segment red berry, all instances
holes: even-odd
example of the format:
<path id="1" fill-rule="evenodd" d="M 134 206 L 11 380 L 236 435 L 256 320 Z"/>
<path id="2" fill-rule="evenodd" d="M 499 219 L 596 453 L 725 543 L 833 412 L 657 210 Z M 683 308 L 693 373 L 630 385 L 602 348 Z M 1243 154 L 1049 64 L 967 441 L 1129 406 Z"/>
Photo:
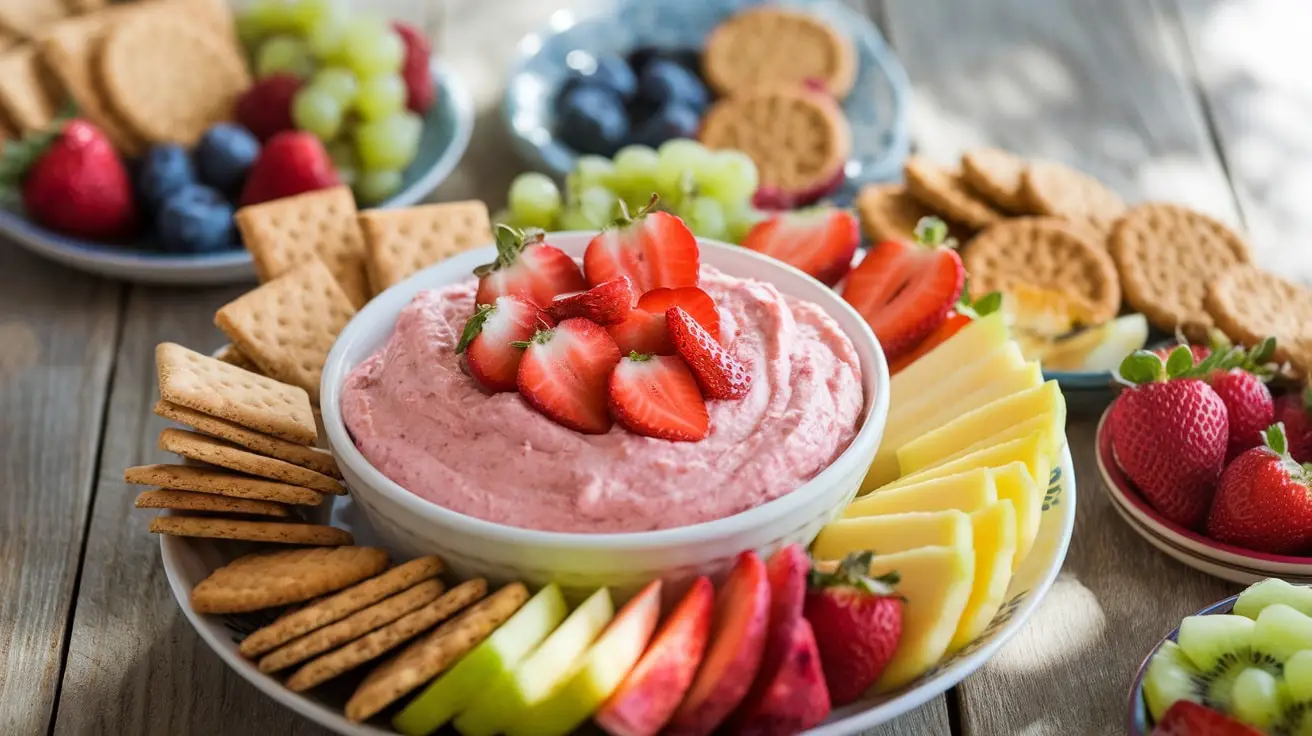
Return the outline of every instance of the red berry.
<path id="1" fill-rule="evenodd" d="M 525 349 L 513 345 L 533 338 L 539 328 L 549 328 L 555 324 L 553 319 L 531 302 L 515 297 L 499 297 L 493 305 L 478 305 L 475 312 L 465 324 L 456 352 L 463 354 L 466 370 L 485 389 L 492 392 L 508 392 L 517 390 L 517 374 Z"/>
<path id="2" fill-rule="evenodd" d="M 1282 395 L 1274 401 L 1274 421 L 1284 423 L 1290 455 L 1299 463 L 1312 462 L 1312 392 L 1305 388 L 1301 391 Z"/>
<path id="3" fill-rule="evenodd" d="M 681 307 L 675 306 L 666 311 L 666 320 L 672 341 L 678 354 L 688 365 L 707 398 L 722 399 L 741 399 L 749 393 L 752 382 L 752 376 L 741 363 L 716 341 L 714 337 L 686 312 Z"/>
<path id="4" fill-rule="evenodd" d="M 1300 465 L 1289 456 L 1283 428 L 1276 424 L 1264 434 L 1265 446 L 1250 449 L 1233 461 L 1221 476 L 1207 521 L 1206 530 L 1209 536 L 1219 541 L 1254 550 L 1276 554 L 1300 554 L 1312 548 L 1312 471 Z"/>
<path id="5" fill-rule="evenodd" d="M 626 217 L 601 232 L 590 241 L 585 252 L 583 264 L 588 283 L 596 285 L 626 274 L 640 294 L 661 287 L 671 288 L 692 287 L 698 286 L 700 252 L 696 239 L 681 219 L 674 215 L 652 209 L 657 201 L 654 196 L 652 202 L 631 218 Z"/>
<path id="6" fill-rule="evenodd" d="M 546 243 L 540 231 L 520 231 L 505 225 L 498 225 L 496 234 L 497 258 L 494 262 L 480 266 L 473 271 L 479 277 L 476 304 L 491 304 L 498 296 L 511 295 L 526 299 L 543 308 L 549 307 L 557 295 L 586 291 L 588 287 L 575 261 L 562 251 Z"/>
<path id="7" fill-rule="evenodd" d="M 643 294 L 636 306 L 623 321 L 607 328 L 623 354 L 633 352 L 669 355 L 676 353 L 670 338 L 665 316 L 669 308 L 679 305 L 718 341 L 720 337 L 720 317 L 714 300 L 704 291 L 697 287 L 684 287 L 679 289 L 659 288 Z"/>
<path id="8" fill-rule="evenodd" d="M 579 293 L 557 295 L 548 306 L 548 311 L 557 319 L 565 319 L 573 317 L 581 317 L 605 326 L 622 323 L 632 310 L 635 297 L 632 286 L 627 277 L 622 276 Z"/>
<path id="9" fill-rule="evenodd" d="M 1224 714 L 1202 705 L 1186 700 L 1178 700 L 1167 710 L 1162 719 L 1153 730 L 1151 736 L 1262 736 L 1262 732 L 1237 721 Z"/>
<path id="10" fill-rule="evenodd" d="M 814 209 L 777 214 L 753 227 L 744 238 L 741 246 L 771 256 L 803 271 L 831 287 L 850 271 L 852 259 L 860 240 L 859 225 L 856 218 L 850 211 L 831 207 L 819 207 Z"/>
<path id="11" fill-rule="evenodd" d="M 872 552 L 850 554 L 834 571 L 816 570 L 812 575 L 811 587 L 806 597 L 804 612 L 814 631 L 831 702 L 836 707 L 856 701 L 879 678 L 894 654 L 902 634 L 903 602 L 890 586 L 897 582 L 896 573 L 876 580 L 868 576 Z"/>
<path id="12" fill-rule="evenodd" d="M 340 180 L 320 140 L 312 134 L 299 131 L 285 131 L 275 135 L 265 144 L 247 176 L 241 195 L 241 205 L 246 206 L 340 185 Z"/>
<path id="13" fill-rule="evenodd" d="M 584 434 L 605 434 L 613 425 L 608 410 L 608 379 L 621 357 L 613 341 L 601 327 L 587 320 L 576 318 L 563 321 L 553 328 L 538 331 L 527 343 L 517 376 L 517 386 L 522 397 L 538 411 L 559 424 Z"/>
<path id="14" fill-rule="evenodd" d="M 611 413 L 620 424 L 635 434 L 673 441 L 699 441 L 707 436 L 709 429 L 709 415 L 696 381 L 682 360 L 674 356 L 656 356 L 632 353 L 620 360 L 609 379 L 608 394 Z"/>
<path id="15" fill-rule="evenodd" d="M 1209 384 L 1226 405 L 1228 418 L 1228 439 L 1226 461 L 1229 462 L 1245 451 L 1262 444 L 1262 432 L 1274 422 L 1274 405 L 1270 391 L 1265 383 L 1256 375 L 1240 368 L 1235 368 L 1227 371 L 1218 371 L 1212 374 L 1208 380 Z"/>
<path id="16" fill-rule="evenodd" d="M 436 91 L 433 81 L 430 64 L 432 52 L 431 45 L 426 37 L 417 29 L 405 23 L 394 21 L 392 27 L 402 39 L 405 47 L 405 54 L 400 73 L 407 87 L 407 108 L 414 113 L 421 115 L 425 114 L 436 99 Z"/>
<path id="17" fill-rule="evenodd" d="M 259 80 L 237 99 L 235 113 L 236 120 L 263 143 L 278 133 L 295 129 L 291 111 L 293 99 L 303 84 L 302 80 L 292 74 L 274 74 Z"/>
<path id="18" fill-rule="evenodd" d="M 21 181 L 21 196 L 28 216 L 50 229 L 74 236 L 92 239 L 116 239 L 132 234 L 138 226 L 138 212 L 129 175 L 113 146 L 100 130 L 86 120 L 74 119 L 63 123 L 47 134 L 8 144 L 16 150 L 6 154 L 27 158 Z"/>

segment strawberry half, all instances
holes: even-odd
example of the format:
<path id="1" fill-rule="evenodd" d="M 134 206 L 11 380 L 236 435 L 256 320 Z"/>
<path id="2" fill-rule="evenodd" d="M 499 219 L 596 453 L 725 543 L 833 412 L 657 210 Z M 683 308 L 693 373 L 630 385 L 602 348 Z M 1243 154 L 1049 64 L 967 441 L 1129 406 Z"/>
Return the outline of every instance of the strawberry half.
<path id="1" fill-rule="evenodd" d="M 967 284 L 963 284 L 962 292 L 958 302 L 942 323 L 915 347 L 889 363 L 889 375 L 895 375 L 908 366 L 934 349 L 974 320 L 997 311 L 1002 305 L 1002 296 L 1000 292 L 991 292 L 973 301 L 969 296 Z"/>
<path id="2" fill-rule="evenodd" d="M 888 360 L 892 362 L 924 340 L 944 321 L 958 299 L 964 284 L 965 272 L 959 255 L 946 243 L 947 225 L 936 218 L 923 218 L 916 228 L 916 242 L 887 241 L 877 244 L 850 274 L 842 295 L 867 321 L 877 336 Z"/>
<path id="3" fill-rule="evenodd" d="M 1150 736 L 1262 736 L 1262 732 L 1208 707 L 1186 700 L 1178 700 L 1168 709 L 1152 732 Z"/>
<path id="4" fill-rule="evenodd" d="M 676 441 L 699 441 L 707 436 L 709 429 L 709 416 L 696 380 L 682 360 L 674 356 L 656 356 L 634 352 L 621 359 L 609 379 L 608 394 L 611 413 L 620 424 L 633 433 L 655 438 Z"/>
<path id="5" fill-rule="evenodd" d="M 625 276 L 621 276 L 579 293 L 557 295 L 547 309 L 551 315 L 559 320 L 578 317 L 587 319 L 604 326 L 622 323 L 632 310 L 635 295 L 630 280 Z"/>
<path id="6" fill-rule="evenodd" d="M 850 271 L 852 259 L 860 240 L 859 224 L 856 217 L 849 211 L 829 206 L 823 206 L 811 209 L 777 214 L 754 226 L 740 243 L 743 247 L 768 255 L 795 267 L 831 287 Z"/>
<path id="7" fill-rule="evenodd" d="M 479 305 L 466 323 L 455 351 L 463 355 L 466 370 L 482 387 L 492 392 L 508 392 L 517 390 L 517 373 L 525 350 L 511 344 L 526 341 L 534 336 L 539 328 L 551 328 L 555 323 L 552 318 L 532 303 L 517 297 L 504 296 L 497 299 L 494 304 Z"/>
<path id="8" fill-rule="evenodd" d="M 613 425 L 608 410 L 608 378 L 621 357 L 614 342 L 601 327 L 585 319 L 575 318 L 560 322 L 556 327 L 537 331 L 530 340 L 511 344 L 525 350 L 517 375 L 517 386 L 524 399 L 539 412 L 561 425 L 585 434 L 605 434 Z"/>
<path id="9" fill-rule="evenodd" d="M 740 399 L 747 395 L 751 387 L 751 376 L 741 362 L 727 352 L 710 333 L 680 307 L 674 305 L 665 314 L 670 337 L 678 354 L 688 365 L 707 398 L 722 399 Z"/>
<path id="10" fill-rule="evenodd" d="M 634 352 L 662 355 L 671 355 L 675 353 L 674 345 L 670 339 L 665 314 L 672 307 L 677 306 L 682 308 L 719 342 L 720 336 L 720 317 L 714 300 L 704 291 L 697 287 L 684 287 L 679 289 L 659 288 L 643 294 L 636 306 L 623 321 L 607 328 L 623 354 Z"/>
<path id="11" fill-rule="evenodd" d="M 589 284 L 597 285 L 626 274 L 640 294 L 659 287 L 673 288 L 697 286 L 699 281 L 700 253 L 696 238 L 679 217 L 654 209 L 658 199 L 654 194 L 651 202 L 630 218 L 621 201 L 622 217 L 592 239 L 585 250 L 583 268 Z"/>
<path id="12" fill-rule="evenodd" d="M 894 654 L 902 634 L 903 601 L 892 588 L 899 580 L 894 572 L 876 579 L 868 576 L 873 553 L 867 551 L 851 554 L 832 571 L 812 569 L 803 613 L 813 629 L 832 705 L 838 707 L 855 701 L 879 678 Z"/>
<path id="13" fill-rule="evenodd" d="M 588 286 L 573 259 L 559 249 L 546 243 L 544 233 L 538 230 L 521 231 L 505 225 L 498 225 L 496 236 L 497 257 L 495 261 L 475 268 L 473 274 L 479 277 L 476 304 L 490 304 L 498 297 L 509 295 L 524 298 L 543 308 L 549 307 L 556 295 L 584 291 Z"/>

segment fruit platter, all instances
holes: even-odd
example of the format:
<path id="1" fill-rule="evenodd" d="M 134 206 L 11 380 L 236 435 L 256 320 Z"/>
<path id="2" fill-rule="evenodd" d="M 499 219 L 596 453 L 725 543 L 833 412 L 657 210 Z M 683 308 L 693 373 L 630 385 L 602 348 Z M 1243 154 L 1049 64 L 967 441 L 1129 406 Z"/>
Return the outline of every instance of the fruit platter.
<path id="1" fill-rule="evenodd" d="M 234 12 L 223 0 L 145 0 L 50 22 L 31 42 L 3 51 L 5 68 L 19 71 L 0 80 L 1 176 L 11 194 L 0 211 L 0 232 L 37 253 L 70 266 L 116 278 L 155 283 L 209 284 L 251 280 L 252 260 L 240 242 L 233 214 L 242 206 L 337 184 L 348 185 L 361 207 L 407 205 L 421 200 L 455 168 L 468 142 L 473 122 L 472 101 L 459 79 L 433 55 L 430 41 L 415 27 L 367 14 L 350 14 L 342 3 L 303 0 L 297 3 L 253 2 Z M 161 36 L 167 43 L 144 42 Z"/>

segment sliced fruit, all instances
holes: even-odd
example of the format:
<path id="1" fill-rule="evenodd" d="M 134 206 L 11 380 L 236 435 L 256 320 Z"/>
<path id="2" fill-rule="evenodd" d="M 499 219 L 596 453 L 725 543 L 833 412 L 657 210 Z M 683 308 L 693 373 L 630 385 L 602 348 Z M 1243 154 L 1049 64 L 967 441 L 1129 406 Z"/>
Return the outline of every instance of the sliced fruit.
<path id="1" fill-rule="evenodd" d="M 1217 711 L 1189 701 L 1180 701 L 1169 709 L 1153 731 L 1151 736 L 1263 736 L 1260 732 Z"/>
<path id="2" fill-rule="evenodd" d="M 654 580 L 625 605 L 591 646 L 567 679 L 542 700 L 530 708 L 507 728 L 509 736 L 563 736 L 576 730 L 608 699 L 641 656 L 649 641 L 660 616 L 661 580 Z"/>
<path id="3" fill-rule="evenodd" d="M 889 554 L 926 546 L 952 546 L 972 539 L 971 517 L 962 511 L 953 509 L 931 512 L 918 512 L 844 518 L 831 522 L 821 530 L 812 547 L 812 553 L 817 560 L 840 560 L 855 552 L 874 550 L 881 554 Z"/>
<path id="4" fill-rule="evenodd" d="M 885 491 L 935 478 L 940 478 L 980 468 L 999 468 L 1016 461 L 1023 463 L 1038 487 L 1046 489 L 1052 466 L 1045 449 L 1050 443 L 1043 432 L 1035 432 L 1027 437 L 1015 440 L 983 450 L 947 463 L 912 473 L 880 488 Z"/>
<path id="5" fill-rule="evenodd" d="M 712 621 L 714 598 L 713 586 L 706 577 L 698 577 L 662 625 L 647 650 L 596 715 L 596 724 L 614 736 L 654 736 L 668 721 L 691 685 L 703 656 Z"/>
<path id="6" fill-rule="evenodd" d="M 741 246 L 775 258 L 799 269 L 831 287 L 847 275 L 860 239 L 859 223 L 852 212 L 830 206 L 821 206 L 809 209 L 778 213 L 755 225 L 741 241 Z"/>
<path id="7" fill-rule="evenodd" d="M 1266 607 L 1278 603 L 1283 603 L 1307 615 L 1312 615 L 1312 587 L 1291 584 L 1284 580 L 1276 578 L 1269 578 L 1251 585 L 1240 594 L 1234 605 L 1233 613 L 1255 619 Z"/>
<path id="8" fill-rule="evenodd" d="M 1287 605 L 1278 603 L 1265 607 L 1256 618 L 1252 633 L 1251 645 L 1255 661 L 1261 663 L 1283 663 L 1297 651 L 1312 649 L 1312 618 Z"/>
<path id="9" fill-rule="evenodd" d="M 966 326 L 939 346 L 890 379 L 890 392 L 892 396 L 914 396 L 916 392 L 944 382 L 962 367 L 1000 347 L 1010 339 L 1010 333 L 1002 312 L 994 312 Z"/>
<path id="10" fill-rule="evenodd" d="M 640 294 L 661 287 L 671 288 L 696 287 L 699 281 L 700 257 L 698 241 L 682 220 L 672 214 L 654 209 L 658 199 L 653 196 L 651 202 L 629 218 L 627 213 L 592 239 L 585 250 L 583 266 L 588 282 L 597 285 L 626 274 Z"/>
<path id="11" fill-rule="evenodd" d="M 633 433 L 665 440 L 695 442 L 706 438 L 709 430 L 709 415 L 695 378 L 681 359 L 674 356 L 653 356 L 634 352 L 621 359 L 610 376 L 608 386 L 608 403 L 611 413 L 620 424 Z"/>
<path id="12" fill-rule="evenodd" d="M 998 311 L 1002 303 L 1002 295 L 998 292 L 991 292 L 973 301 L 968 290 L 968 284 L 963 284 L 962 292 L 956 304 L 942 324 L 911 350 L 905 353 L 896 360 L 890 362 L 889 369 L 890 375 L 895 375 L 920 358 L 929 353 L 973 321 Z"/>
<path id="13" fill-rule="evenodd" d="M 1232 713 L 1236 720 L 1264 730 L 1270 728 L 1281 716 L 1280 687 L 1282 683 L 1271 673 L 1259 668 L 1246 668 L 1236 677 L 1232 689 Z"/>
<path id="14" fill-rule="evenodd" d="M 899 648 L 905 624 L 905 599 L 892 587 L 900 581 L 895 571 L 874 579 L 867 574 L 874 553 L 863 551 L 848 556 L 840 562 L 818 563 L 811 572 L 804 613 L 814 632 L 830 703 L 842 706 L 857 700 L 886 670 Z"/>
<path id="15" fill-rule="evenodd" d="M 603 434 L 610 430 L 612 423 L 608 410 L 608 381 L 611 373 L 620 360 L 620 354 L 612 339 L 601 327 L 585 319 L 575 318 L 563 321 L 551 329 L 540 330 L 528 341 L 514 344 L 525 349 L 517 376 L 517 386 L 524 399 L 539 412 L 561 425 L 585 434 Z"/>
<path id="16" fill-rule="evenodd" d="M 616 325 L 624 321 L 631 311 L 636 298 L 631 282 L 624 275 L 597 285 L 585 291 L 572 294 L 558 294 L 546 308 L 557 321 L 577 317 L 590 320 L 602 326 Z"/>
<path id="17" fill-rule="evenodd" d="M 1013 571 L 1020 566 L 1033 547 L 1041 521 L 1043 499 L 1048 485 L 1039 486 L 1035 483 L 1026 465 L 1021 462 L 1013 462 L 1004 466 L 991 469 L 990 473 L 996 487 L 998 499 L 1011 501 L 1015 510 L 1017 531 L 1017 548 L 1013 567 Z"/>
<path id="18" fill-rule="evenodd" d="M 752 725 L 763 714 L 779 714 L 764 700 L 779 697 L 778 684 L 786 680 L 792 681 L 799 672 L 796 662 L 786 663 L 785 658 L 803 656 L 797 651 L 806 644 L 798 639 L 806 638 L 797 631 L 796 623 L 802 618 L 811 560 L 800 544 L 788 544 L 773 554 L 765 566 L 770 586 L 770 608 L 768 628 L 759 672 L 741 706 L 730 719 L 728 729 L 736 733 L 753 731 L 757 726 Z M 810 644 L 814 649 L 814 636 Z M 798 682 L 804 688 L 806 682 Z M 819 672 L 818 661 L 815 670 Z"/>
<path id="19" fill-rule="evenodd" d="M 844 510 L 843 518 L 848 518 L 917 512 L 937 511 L 954 509 L 970 513 L 998 501 L 999 495 L 991 470 L 986 467 L 954 475 L 936 478 L 894 489 L 880 490 L 857 499 Z"/>
<path id="20" fill-rule="evenodd" d="M 1098 327 L 1087 330 L 1067 339 L 1051 343 L 1040 358 L 1048 370 L 1069 371 L 1111 372 L 1117 369 L 1126 356 L 1144 347 L 1148 337 L 1149 327 L 1143 314 L 1130 314 L 1118 318 Z"/>
<path id="21" fill-rule="evenodd" d="M 492 392 L 507 392 L 517 390 L 517 374 L 525 350 L 512 344 L 529 340 L 541 328 L 554 327 L 555 321 L 530 301 L 512 296 L 497 297 L 493 304 L 478 305 L 475 312 L 466 323 L 456 349 L 456 353 L 463 354 L 465 367 L 471 376 L 485 389 Z"/>
<path id="22" fill-rule="evenodd" d="M 1176 641 L 1200 677 L 1200 700 L 1228 712 L 1230 708 L 1233 681 L 1243 669 L 1253 665 L 1251 643 L 1255 621 L 1239 616 L 1225 615 L 1189 616 L 1182 620 Z"/>
<path id="23" fill-rule="evenodd" d="M 676 349 L 670 338 L 665 316 L 669 308 L 677 306 L 685 311 L 719 342 L 720 338 L 720 317 L 714 300 L 704 291 L 697 287 L 685 287 L 676 289 L 660 288 L 647 292 L 640 297 L 636 306 L 622 322 L 606 327 L 624 355 L 634 351 L 662 355 L 673 355 Z"/>
<path id="24" fill-rule="evenodd" d="M 466 708 L 484 688 L 497 681 L 509 679 L 520 662 L 562 622 L 568 610 L 558 585 L 551 584 L 539 591 L 504 624 L 422 692 L 394 717 L 393 724 L 398 731 L 409 736 L 425 736 L 435 731 Z"/>
<path id="25" fill-rule="evenodd" d="M 1286 698 L 1284 713 L 1281 719 L 1288 733 L 1302 736 L 1312 732 L 1312 650 L 1304 650 L 1293 655 L 1284 663 L 1283 672 Z"/>
<path id="26" fill-rule="evenodd" d="M 975 575 L 971 593 L 948 648 L 948 652 L 956 652 L 977 639 L 985 630 L 1001 607 L 1010 581 L 1017 550 L 1017 525 L 1015 508 L 1009 500 L 1002 500 L 972 513 L 969 518 L 974 543 L 975 563 Z"/>
<path id="27" fill-rule="evenodd" d="M 613 608 L 608 590 L 601 587 L 564 620 L 520 665 L 510 677 L 491 683 L 454 721 L 455 728 L 465 736 L 489 736 L 503 732 L 512 724 L 517 723 L 524 713 L 542 701 L 568 676 L 589 646 L 612 618 Z"/>
<path id="28" fill-rule="evenodd" d="M 964 395 L 978 389 L 1003 372 L 1024 366 L 1026 362 L 1015 342 L 1008 340 L 984 353 L 969 356 L 948 378 L 931 384 L 918 382 L 907 386 L 900 391 L 891 393 L 889 414 L 890 422 L 902 417 L 913 416 L 926 405 L 942 401 L 943 397 Z"/>
<path id="29" fill-rule="evenodd" d="M 521 231 L 505 225 L 498 225 L 496 235 L 497 257 L 494 262 L 480 266 L 473 271 L 479 280 L 476 304 L 491 304 L 500 296 L 517 296 L 528 300 L 545 309 L 557 294 L 585 291 L 588 286 L 573 259 L 557 248 L 546 243 L 542 231 Z"/>
<path id="30" fill-rule="evenodd" d="M 1159 721 L 1173 704 L 1182 700 L 1201 702 L 1205 692 L 1205 684 L 1201 682 L 1197 669 L 1176 642 L 1167 639 L 1153 655 L 1146 672 L 1143 685 L 1145 701 L 1154 720 Z"/>
<path id="31" fill-rule="evenodd" d="M 940 325 L 959 298 L 964 284 L 965 272 L 959 255 L 945 243 L 948 228 L 942 221 L 926 219 L 917 227 L 916 242 L 884 241 L 874 246 L 848 277 L 842 295 L 869 323 L 890 362 L 913 349 Z"/>
<path id="32" fill-rule="evenodd" d="M 1034 427 L 1027 422 L 1038 419 L 1048 421 L 1055 430 L 1050 436 L 1058 439 L 1057 446 L 1049 449 L 1054 461 L 1064 443 L 1066 412 L 1065 400 L 1056 381 L 1048 381 L 1040 386 L 1003 397 L 962 415 L 904 444 L 896 451 L 901 474 L 908 474 L 984 448 L 987 444 L 996 444 L 1027 435 L 1032 430 L 1021 432 L 1015 427 Z"/>
<path id="33" fill-rule="evenodd" d="M 745 397 L 751 388 L 752 378 L 745 366 L 732 355 L 706 330 L 681 307 L 675 306 L 666 311 L 666 320 L 670 337 L 678 354 L 687 364 L 706 397 L 710 399 L 739 399 Z"/>
<path id="34" fill-rule="evenodd" d="M 689 691 L 663 733 L 673 736 L 704 736 L 712 732 L 742 700 L 750 687 L 759 667 L 768 626 L 770 602 L 770 588 L 765 566 L 753 551 L 741 553 L 717 597 L 715 620 L 705 657 Z"/>
<path id="35" fill-rule="evenodd" d="M 830 712 L 830 699 L 813 628 L 805 618 L 797 617 L 781 641 L 782 650 L 778 661 L 767 668 L 763 666 L 758 678 L 763 684 L 761 696 L 745 706 L 741 714 L 741 720 L 730 732 L 737 734 L 748 735 L 789 734 L 800 733 L 822 723 Z"/>

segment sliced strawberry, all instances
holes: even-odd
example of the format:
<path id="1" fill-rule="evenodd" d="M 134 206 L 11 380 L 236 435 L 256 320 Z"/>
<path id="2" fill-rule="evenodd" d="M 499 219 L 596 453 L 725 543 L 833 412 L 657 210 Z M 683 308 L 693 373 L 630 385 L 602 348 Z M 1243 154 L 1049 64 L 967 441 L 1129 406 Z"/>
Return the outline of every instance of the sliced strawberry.
<path id="1" fill-rule="evenodd" d="M 699 281 L 700 255 L 696 238 L 679 217 L 656 209 L 657 197 L 653 196 L 651 202 L 630 218 L 627 213 L 592 239 L 586 248 L 583 265 L 589 284 L 598 285 L 622 275 L 629 276 L 639 294 L 661 287 L 673 288 L 697 286 Z"/>
<path id="2" fill-rule="evenodd" d="M 951 337 L 972 321 L 992 313 L 1001 307 L 1002 297 L 1000 292 L 991 292 L 973 301 L 969 297 L 967 285 L 963 284 L 962 293 L 957 304 L 948 314 L 944 321 L 924 339 L 914 347 L 889 363 L 889 374 L 895 375 Z"/>
<path id="3" fill-rule="evenodd" d="M 557 294 L 585 291 L 588 287 L 575 261 L 562 251 L 546 243 L 542 232 L 535 230 L 521 231 L 505 225 L 498 225 L 496 237 L 497 257 L 494 262 L 477 267 L 473 272 L 479 279 L 476 304 L 491 304 L 497 297 L 508 295 L 524 298 L 543 308 L 549 307 Z"/>
<path id="4" fill-rule="evenodd" d="M 708 436 L 709 416 L 695 378 L 680 358 L 673 356 L 656 356 L 634 352 L 621 359 L 609 378 L 609 406 L 612 414 L 621 425 L 635 434 L 675 441 L 698 441 Z"/>
<path id="5" fill-rule="evenodd" d="M 466 323 L 456 349 L 457 354 L 463 354 L 465 366 L 470 375 L 485 389 L 492 392 L 507 392 L 517 390 L 517 373 L 525 350 L 511 344 L 526 341 L 534 336 L 539 328 L 551 328 L 555 323 L 554 319 L 529 301 L 514 296 L 504 296 L 496 299 L 494 304 L 479 305 Z"/>
<path id="6" fill-rule="evenodd" d="M 707 398 L 724 399 L 740 399 L 747 395 L 751 387 L 751 376 L 743 365 L 718 343 L 713 336 L 680 307 L 676 306 L 667 310 L 666 319 L 671 339 L 679 356 L 685 360 Z"/>
<path id="7" fill-rule="evenodd" d="M 850 211 L 829 206 L 822 206 L 806 210 L 779 213 L 754 226 L 740 243 L 743 247 L 768 255 L 804 271 L 827 285 L 832 286 L 850 271 L 852 259 L 860 239 L 859 223 Z"/>
<path id="8" fill-rule="evenodd" d="M 635 296 L 631 283 L 627 276 L 621 276 L 579 293 L 558 295 L 547 308 L 554 318 L 561 320 L 576 317 L 584 318 L 604 326 L 622 323 L 632 310 Z"/>
<path id="9" fill-rule="evenodd" d="M 670 339 L 664 313 L 671 307 L 679 306 L 687 312 L 718 341 L 720 337 L 720 317 L 714 301 L 707 293 L 697 287 L 684 287 L 679 289 L 660 288 L 649 291 L 638 300 L 637 307 L 629 313 L 625 320 L 607 328 L 623 354 L 634 352 L 662 355 L 671 355 L 676 352 Z"/>
<path id="10" fill-rule="evenodd" d="M 517 386 L 524 399 L 538 411 L 559 424 L 586 434 L 604 434 L 612 427 L 612 421 L 607 409 L 609 377 L 621 357 L 615 343 L 601 327 L 586 319 L 572 318 L 561 322 L 552 329 L 538 330 L 528 341 L 513 344 L 526 349 L 517 374 Z"/>
<path id="11" fill-rule="evenodd" d="M 931 334 L 946 318 L 961 293 L 965 275 L 961 259 L 951 246 L 944 244 L 948 227 L 938 218 L 923 218 L 916 228 L 917 243 L 886 241 L 876 245 L 850 274 L 842 295 L 869 323 L 890 362 L 896 360 Z"/>

